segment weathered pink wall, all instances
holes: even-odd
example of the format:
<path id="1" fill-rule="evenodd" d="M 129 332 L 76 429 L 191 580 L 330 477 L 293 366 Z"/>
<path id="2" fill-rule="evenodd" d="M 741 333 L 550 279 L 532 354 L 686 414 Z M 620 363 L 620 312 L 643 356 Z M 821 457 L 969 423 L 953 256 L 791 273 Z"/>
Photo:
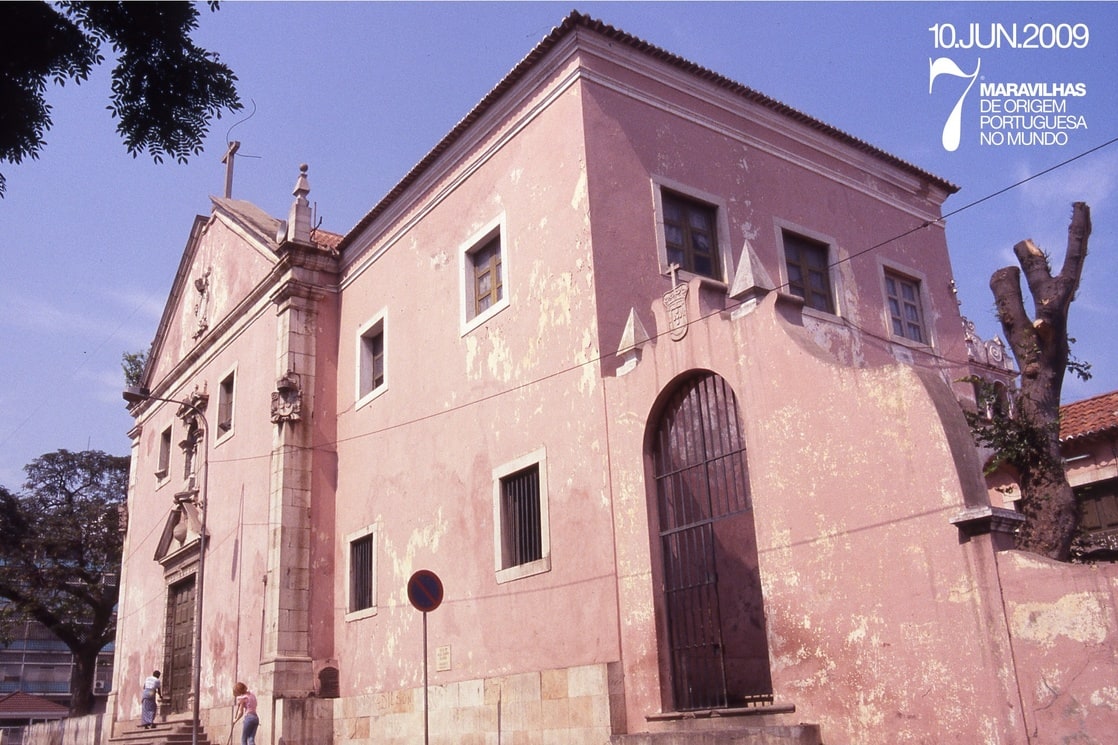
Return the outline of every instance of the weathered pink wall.
<path id="1" fill-rule="evenodd" d="M 1118 678 L 1114 675 L 1118 662 L 1118 567 L 1112 564 L 1082 565 L 1061 564 L 1032 554 L 1012 551 L 998 554 L 998 568 L 1001 577 L 1004 603 L 1018 675 L 1022 710 L 1032 742 L 1068 742 L 1113 743 L 1118 719 Z"/>
<path id="2" fill-rule="evenodd" d="M 408 576 L 421 567 L 435 571 L 443 581 L 447 599 L 429 618 L 430 645 L 451 647 L 451 670 L 430 672 L 433 684 L 617 659 L 618 649 L 607 454 L 603 428 L 602 387 L 594 360 L 600 355 L 595 324 L 595 282 L 588 236 L 589 222 L 577 88 L 568 91 L 532 118 L 532 125 L 511 136 L 506 123 L 478 144 L 480 152 L 429 187 L 420 220 L 405 214 L 395 226 L 381 225 L 369 244 L 360 241 L 342 278 L 337 394 L 339 463 L 335 563 L 344 566 L 348 549 L 343 537 L 363 526 L 377 524 L 377 615 L 351 622 L 336 613 L 336 642 L 345 653 L 340 669 L 343 696 L 415 686 L 421 681 L 422 617 L 406 600 Z M 499 585 L 494 564 L 493 468 L 542 448 L 546 450 L 552 570 Z M 500 219 L 509 307 L 470 332 L 460 332 L 461 249 L 478 231 Z M 357 409 L 354 400 L 358 329 L 385 307 L 386 392 Z M 346 597 L 343 572 L 334 579 L 336 597 Z M 516 113 L 523 116 L 539 98 L 537 94 Z M 384 250 L 369 266 L 366 258 Z"/>
<path id="3" fill-rule="evenodd" d="M 975 742 L 1012 742 L 1017 731 L 999 666 L 1005 650 L 989 650 L 998 623 L 981 594 L 996 580 L 989 565 L 970 555 L 980 548 L 962 545 L 949 519 L 965 506 L 985 502 L 978 461 L 950 387 L 964 368 L 962 335 L 942 228 L 932 226 L 857 258 L 855 254 L 938 216 L 938 205 L 910 181 L 862 154 L 844 150 L 844 161 L 822 153 L 821 142 L 766 131 L 764 113 L 681 99 L 679 92 L 640 79 L 640 86 L 701 117 L 684 117 L 592 84 L 583 87 L 602 349 L 615 348 L 631 308 L 655 341 L 645 345 L 635 369 L 606 382 L 628 731 L 668 727 L 646 720 L 666 706 L 654 567 L 658 550 L 649 538 L 649 475 L 643 458 L 647 421 L 657 399 L 676 377 L 693 369 L 712 370 L 728 380 L 737 394 L 747 436 L 776 702 L 795 705 L 798 720 L 821 723 L 827 743 Z M 748 242 L 779 285 L 778 226 L 796 226 L 830 236 L 844 261 L 837 266 L 841 321 L 769 296 L 757 310 L 735 319 L 724 289 L 706 280 L 690 280 L 689 328 L 683 341 L 671 342 L 659 297 L 672 285 L 656 264 L 653 180 L 678 183 L 726 199 L 734 267 Z M 936 355 L 889 341 L 881 283 L 881 259 L 919 274 L 928 293 L 927 315 Z M 638 75 L 613 67 L 610 74 L 632 81 Z M 602 362 L 607 375 L 617 369 L 618 357 Z"/>
<path id="4" fill-rule="evenodd" d="M 227 316 L 269 272 L 268 262 L 218 219 L 201 238 L 187 272 L 188 288 L 170 314 L 167 341 L 153 360 L 152 394 L 166 398 L 185 400 L 197 388 L 210 394 L 205 413 L 211 429 L 208 449 L 202 448 L 196 461 L 200 483 L 206 453 L 209 457 L 208 533 L 210 537 L 206 563 L 201 687 L 203 709 L 227 710 L 233 683 L 240 677 L 255 678 L 261 645 L 262 583 L 266 572 L 270 431 L 267 406 L 275 377 L 258 374 L 257 360 L 273 361 L 276 353 L 275 311 L 265 298 L 236 345 L 207 350 L 183 377 L 169 377 L 194 345 L 196 291 L 191 283 L 211 266 L 209 317 L 211 325 Z M 163 669 L 167 586 L 163 566 L 153 559 L 176 492 L 186 489 L 180 444 L 185 432 L 176 404 L 152 401 L 139 419 L 142 429 L 133 457 L 134 484 L 130 492 L 114 689 L 117 693 L 115 720 L 139 718 L 139 686 L 152 669 Z M 234 432 L 226 436 L 217 431 L 219 381 L 235 369 Z M 168 426 L 173 427 L 169 477 L 161 485 L 155 476 L 160 434 Z"/>

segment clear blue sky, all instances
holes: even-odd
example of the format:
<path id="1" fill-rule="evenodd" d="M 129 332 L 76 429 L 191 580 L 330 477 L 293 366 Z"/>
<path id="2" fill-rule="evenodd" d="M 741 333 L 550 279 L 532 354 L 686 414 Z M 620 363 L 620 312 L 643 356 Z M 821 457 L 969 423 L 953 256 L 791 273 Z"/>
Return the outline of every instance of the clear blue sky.
<path id="1" fill-rule="evenodd" d="M 1029 236 L 1062 262 L 1071 201 L 1089 201 L 1095 218 L 1090 253 L 1070 323 L 1075 355 L 1094 364 L 1090 383 L 1067 378 L 1065 402 L 1118 389 L 1118 336 L 1115 332 L 1118 218 L 1118 143 L 1097 150 L 1055 171 L 967 209 L 968 205 L 1118 137 L 1118 4 L 1108 3 L 402 3 L 224 3 L 216 14 L 204 9 L 196 39 L 235 69 L 247 110 L 213 123 L 205 152 L 185 166 L 128 157 L 108 112 L 108 65 L 84 85 L 50 90 L 55 122 L 40 160 L 0 166 L 8 178 L 7 197 L 0 202 L 0 234 L 3 245 L 0 328 L 0 484 L 18 489 L 28 460 L 60 448 L 127 453 L 130 422 L 121 399 L 120 354 L 149 346 L 195 214 L 206 214 L 225 177 L 220 160 L 228 138 L 242 141 L 233 194 L 284 218 L 300 163 L 308 162 L 311 195 L 325 228 L 345 233 L 572 8 L 579 10 L 784 102 L 961 186 L 947 202 L 948 236 L 963 311 L 987 338 L 999 333 L 987 281 L 994 269 L 1015 263 L 1012 244 Z M 979 83 L 1084 83 L 1084 95 L 1065 99 L 1065 115 L 1082 117 L 1087 129 L 1066 130 L 1065 144 L 980 144 L 982 97 L 977 83 L 964 101 L 960 148 L 951 153 L 940 144 L 943 125 L 968 80 L 941 75 L 929 94 L 929 59 L 948 56 L 967 74 L 981 61 Z M 985 45 L 995 24 L 1018 31 L 1018 47 L 936 49 L 935 25 L 940 42 L 967 41 L 974 23 Z M 890 237 L 866 236 L 868 245 Z M 1032 35 L 1037 49 L 1022 48 Z"/>

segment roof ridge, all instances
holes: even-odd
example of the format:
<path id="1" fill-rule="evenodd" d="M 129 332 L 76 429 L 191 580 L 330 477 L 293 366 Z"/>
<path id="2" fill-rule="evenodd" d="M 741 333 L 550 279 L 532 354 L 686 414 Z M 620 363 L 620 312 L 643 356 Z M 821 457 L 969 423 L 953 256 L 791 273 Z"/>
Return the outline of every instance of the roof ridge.
<path id="1" fill-rule="evenodd" d="M 505 93 L 521 80 L 532 67 L 564 38 L 578 28 L 585 28 L 676 67 L 752 101 L 792 120 L 836 139 L 856 149 L 887 161 L 896 167 L 938 184 L 950 193 L 958 192 L 958 186 L 886 151 L 762 93 L 577 10 L 573 10 L 540 41 L 424 156 L 347 232 L 339 247 L 342 251 L 350 245 L 350 236 L 355 236 L 373 222 L 412 185 L 446 151 Z"/>

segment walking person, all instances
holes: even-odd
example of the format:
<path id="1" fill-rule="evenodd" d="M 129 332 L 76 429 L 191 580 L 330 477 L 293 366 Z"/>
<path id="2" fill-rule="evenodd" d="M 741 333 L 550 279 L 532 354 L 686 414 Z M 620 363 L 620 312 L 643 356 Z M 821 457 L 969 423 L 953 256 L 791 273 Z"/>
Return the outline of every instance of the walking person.
<path id="1" fill-rule="evenodd" d="M 257 713 L 257 698 L 247 687 L 243 682 L 237 682 L 233 689 L 235 700 L 234 720 L 243 715 L 242 745 L 255 745 L 255 735 L 259 725 L 259 719 Z"/>
<path id="2" fill-rule="evenodd" d="M 154 722 L 157 710 L 157 699 L 161 690 L 160 671 L 156 670 L 144 680 L 141 698 L 141 726 L 145 729 L 155 728 Z"/>

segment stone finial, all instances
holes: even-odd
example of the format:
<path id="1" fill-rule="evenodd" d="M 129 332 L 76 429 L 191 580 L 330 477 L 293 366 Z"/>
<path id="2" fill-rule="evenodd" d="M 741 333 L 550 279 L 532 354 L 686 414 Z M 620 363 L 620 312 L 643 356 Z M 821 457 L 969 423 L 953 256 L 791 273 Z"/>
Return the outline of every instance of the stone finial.
<path id="1" fill-rule="evenodd" d="M 312 219 L 310 205 L 307 199 L 310 189 L 307 178 L 308 164 L 300 164 L 300 173 L 292 193 L 295 197 L 288 217 L 286 240 L 307 244 L 311 242 Z"/>
<path id="2" fill-rule="evenodd" d="M 651 339 L 633 308 L 631 308 L 616 354 L 622 359 L 622 364 L 616 374 L 622 375 L 632 370 L 640 360 L 641 350 Z"/>
<path id="3" fill-rule="evenodd" d="M 734 317 L 747 313 L 754 308 L 761 298 L 773 290 L 776 286 L 764 265 L 760 260 L 750 242 L 746 240 L 738 266 L 734 276 L 730 291 L 730 296 L 740 301 L 741 305 L 734 312 Z"/>

